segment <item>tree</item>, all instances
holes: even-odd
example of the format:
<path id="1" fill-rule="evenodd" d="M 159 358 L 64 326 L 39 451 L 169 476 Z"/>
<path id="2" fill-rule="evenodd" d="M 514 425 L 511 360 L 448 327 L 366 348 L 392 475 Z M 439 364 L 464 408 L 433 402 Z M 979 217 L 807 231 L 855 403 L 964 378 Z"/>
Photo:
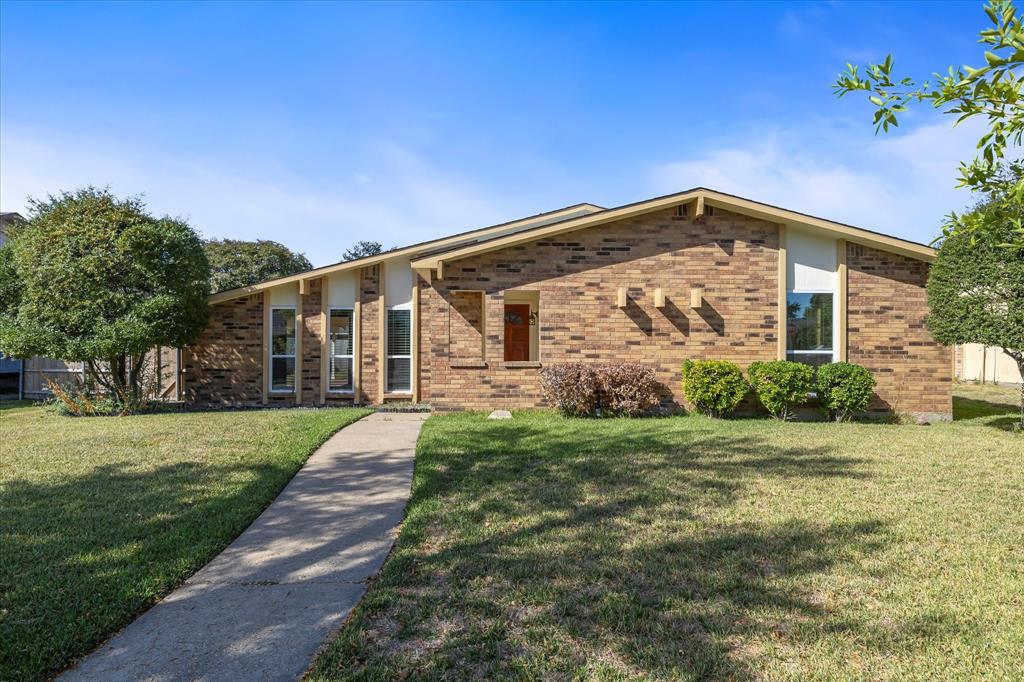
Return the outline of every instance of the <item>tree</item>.
<path id="1" fill-rule="evenodd" d="M 833 87 L 839 97 L 854 92 L 869 92 L 868 100 L 875 106 L 874 121 L 876 132 L 887 132 L 898 125 L 899 116 L 915 104 L 926 103 L 948 115 L 956 117 L 956 123 L 975 117 L 985 117 L 989 129 L 978 141 L 979 157 L 961 164 L 959 185 L 988 196 L 998 195 L 1006 203 L 1019 205 L 1024 203 L 1024 177 L 1020 172 L 1024 167 L 1018 159 L 1003 164 L 1007 146 L 1020 146 L 1024 130 L 1024 109 L 1021 105 L 1024 80 L 1018 73 L 1024 63 L 1024 27 L 1011 0 L 993 0 L 983 8 L 992 26 L 980 32 L 980 42 L 990 47 L 984 54 L 985 65 L 980 67 L 949 67 L 946 75 L 934 74 L 934 82 L 893 75 L 893 59 L 890 53 L 882 63 L 869 64 L 862 75 L 858 66 L 847 64 L 847 71 L 838 76 Z M 993 217 L 986 213 L 963 216 L 952 213 L 945 219 L 942 229 L 943 235 L 994 233 L 1002 235 L 1004 246 L 1024 251 L 1024 227 L 1019 220 L 1009 226 L 988 221 Z"/>
<path id="2" fill-rule="evenodd" d="M 219 240 L 205 240 L 203 247 L 212 271 L 211 288 L 215 292 L 246 286 L 267 280 L 290 275 L 312 269 L 312 265 L 303 254 L 296 253 L 279 243 L 267 240 L 249 241 L 225 239 Z"/>
<path id="3" fill-rule="evenodd" d="M 0 306 L 0 352 L 13 357 L 40 355 L 84 363 L 88 379 L 105 389 L 111 400 L 127 409 L 142 399 L 142 374 L 148 350 L 161 346 L 180 347 L 192 342 L 206 324 L 210 271 L 199 237 L 185 222 L 167 217 L 157 218 L 148 214 L 140 198 L 117 199 L 108 191 L 90 187 L 43 201 L 30 200 L 29 219 L 19 228 L 10 246 L 9 255 L 0 260 L 7 285 L 16 280 L 18 301 Z"/>
<path id="4" fill-rule="evenodd" d="M 1005 248 L 1004 244 L 1010 239 L 1014 223 L 1024 217 L 1020 204 L 1008 204 L 1003 196 L 989 196 L 965 215 L 985 220 L 988 227 L 981 233 L 955 233 L 946 237 L 940 245 L 937 258 L 931 268 L 927 288 L 930 310 L 928 325 L 936 340 L 944 344 L 976 343 L 1000 347 L 1013 359 L 1024 376 L 1024 251 Z M 1021 427 L 1024 428 L 1024 384 L 1021 388 Z M 1016 206 L 1016 216 L 1006 215 L 1007 206 Z M 1007 182 L 1020 181 L 1011 177 Z"/>
<path id="5" fill-rule="evenodd" d="M 364 241 L 360 240 L 354 245 L 345 251 L 342 256 L 342 261 L 348 261 L 371 256 L 377 255 L 383 252 L 383 248 L 381 243 L 372 241 Z"/>

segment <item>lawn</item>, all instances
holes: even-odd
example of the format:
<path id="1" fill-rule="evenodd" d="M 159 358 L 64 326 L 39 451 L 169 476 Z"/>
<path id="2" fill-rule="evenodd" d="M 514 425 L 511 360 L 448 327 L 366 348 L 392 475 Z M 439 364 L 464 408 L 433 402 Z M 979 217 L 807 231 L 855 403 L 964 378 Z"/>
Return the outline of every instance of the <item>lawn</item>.
<path id="1" fill-rule="evenodd" d="M 419 442 L 413 494 L 396 548 L 350 621 L 316 663 L 311 679 L 1021 679 L 1024 640 L 1024 436 L 1007 431 L 1017 394 L 962 386 L 955 423 L 920 426 L 869 424 L 782 423 L 753 419 L 714 421 L 698 416 L 640 420 L 567 420 L 546 412 L 521 412 L 509 421 L 488 420 L 481 414 L 436 415 L 426 423 Z"/>
<path id="2" fill-rule="evenodd" d="M 257 517 L 305 461 L 308 455 L 333 432 L 368 412 L 354 409 L 236 411 L 148 415 L 123 418 L 71 418 L 58 416 L 41 407 L 23 407 L 0 411 L 0 680 L 44 679 L 95 646 L 211 559 Z"/>

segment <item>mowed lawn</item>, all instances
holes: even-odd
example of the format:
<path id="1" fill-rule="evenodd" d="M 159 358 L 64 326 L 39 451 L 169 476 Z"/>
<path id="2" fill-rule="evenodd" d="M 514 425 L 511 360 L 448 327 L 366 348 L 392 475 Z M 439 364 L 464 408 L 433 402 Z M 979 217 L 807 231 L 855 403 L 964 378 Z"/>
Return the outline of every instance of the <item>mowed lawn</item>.
<path id="1" fill-rule="evenodd" d="M 253 520 L 279 492 L 317 446 L 338 429 L 368 412 L 356 409 L 278 410 L 167 414 L 102 418 L 62 418 L 39 406 L 0 410 L 0 680 L 43 679 L 84 654 L 215 556 Z"/>
<path id="2" fill-rule="evenodd" d="M 957 407 L 961 422 L 928 426 L 790 423 L 756 420 L 713 421 L 699 416 L 638 420 L 567 420 L 545 412 L 518 412 L 511 421 L 488 420 L 481 413 L 434 416 L 420 437 L 412 500 L 395 550 L 351 620 L 315 665 L 313 680 L 356 679 L 1022 679 L 1024 668 L 1024 436 L 1009 432 L 1016 396 L 1012 390 L 963 388 Z"/>

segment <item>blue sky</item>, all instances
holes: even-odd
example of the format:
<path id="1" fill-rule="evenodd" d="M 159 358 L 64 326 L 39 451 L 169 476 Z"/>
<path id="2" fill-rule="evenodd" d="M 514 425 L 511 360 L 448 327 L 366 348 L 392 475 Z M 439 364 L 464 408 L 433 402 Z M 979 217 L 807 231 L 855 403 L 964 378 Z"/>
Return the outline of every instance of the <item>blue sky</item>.
<path id="1" fill-rule="evenodd" d="M 22 211 L 26 198 L 91 184 L 108 185 L 118 194 L 144 194 L 153 212 L 183 216 L 205 236 L 276 240 L 305 253 L 316 266 L 332 262 L 358 238 L 403 245 L 584 201 L 612 206 L 701 185 L 921 241 L 934 237 L 942 215 L 969 202 L 963 190 L 954 190 L 957 162 L 973 155 L 978 126 L 953 129 L 949 120 L 923 110 L 907 117 L 897 135 L 874 136 L 868 105 L 859 99 L 836 100 L 829 86 L 846 61 L 863 62 L 895 52 L 898 68 L 916 75 L 978 60 L 977 32 L 985 20 L 980 3 L 539 4 L 197 4 L 4 3 L 0 4 L 0 209 Z"/>

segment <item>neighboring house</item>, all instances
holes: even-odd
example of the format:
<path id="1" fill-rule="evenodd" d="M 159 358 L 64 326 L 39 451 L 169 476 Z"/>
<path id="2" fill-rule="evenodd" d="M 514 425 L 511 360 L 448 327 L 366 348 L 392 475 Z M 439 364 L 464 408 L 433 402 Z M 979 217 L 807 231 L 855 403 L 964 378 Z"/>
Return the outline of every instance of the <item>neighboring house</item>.
<path id="1" fill-rule="evenodd" d="M 955 374 L 958 380 L 967 381 L 989 382 L 1004 384 L 1022 384 L 1022 376 L 1015 360 L 998 347 L 987 347 L 980 344 L 970 343 L 956 346 L 955 351 Z"/>
<path id="2" fill-rule="evenodd" d="M 653 367 L 661 384 L 664 403 L 683 403 L 679 369 L 686 358 L 722 358 L 741 364 L 784 357 L 814 365 L 845 360 L 866 366 L 878 380 L 874 410 L 907 413 L 931 420 L 951 417 L 952 350 L 937 343 L 927 331 L 925 285 L 934 250 L 924 245 L 710 190 L 702 188 L 610 209 L 585 204 L 212 295 L 210 324 L 194 345 L 183 350 L 182 391 L 187 401 L 208 404 L 252 405 L 378 403 L 390 400 L 428 401 L 437 409 L 518 408 L 542 405 L 539 370 L 545 364 L 572 361 L 638 361 Z"/>

